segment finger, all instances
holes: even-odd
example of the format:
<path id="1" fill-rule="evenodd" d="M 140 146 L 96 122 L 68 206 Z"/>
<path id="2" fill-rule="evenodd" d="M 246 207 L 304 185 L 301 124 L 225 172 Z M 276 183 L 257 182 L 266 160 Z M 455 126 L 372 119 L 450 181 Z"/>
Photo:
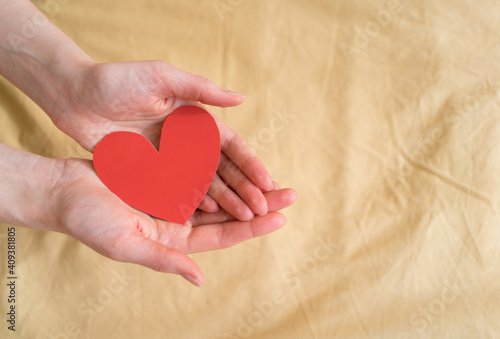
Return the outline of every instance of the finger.
<path id="1" fill-rule="evenodd" d="M 179 274 L 195 286 L 200 287 L 204 284 L 204 278 L 202 272 L 194 261 L 178 250 L 170 248 L 141 235 L 137 235 L 131 242 L 126 242 L 127 247 L 122 249 L 119 255 L 115 255 L 112 259 L 120 261 L 138 264 L 152 269 L 161 272 Z"/>
<path id="2" fill-rule="evenodd" d="M 252 182 L 242 172 L 234 162 L 229 159 L 222 153 L 220 157 L 220 160 L 217 172 L 223 181 L 235 191 L 238 195 L 248 206 L 255 214 L 264 215 L 268 212 L 267 202 L 261 190 Z"/>
<path id="3" fill-rule="evenodd" d="M 228 248 L 244 241 L 270 233 L 282 227 L 286 222 L 286 217 L 278 212 L 273 212 L 263 216 L 258 216 L 250 221 L 233 221 L 225 223 L 206 225 L 193 228 L 183 252 L 187 253 L 191 253 Z"/>
<path id="4" fill-rule="evenodd" d="M 219 209 L 219 207 L 217 203 L 213 198 L 206 194 L 198 207 L 198 209 L 203 210 L 203 211 L 213 213 L 218 211 Z"/>
<path id="5" fill-rule="evenodd" d="M 283 209 L 293 204 L 297 199 L 297 194 L 295 190 L 288 188 L 278 190 L 269 192 L 264 194 L 266 198 L 268 205 L 269 211 L 278 211 Z"/>
<path id="6" fill-rule="evenodd" d="M 230 221 L 238 220 L 231 214 L 221 208 L 218 212 L 213 213 L 209 213 L 204 211 L 199 210 L 195 211 L 189 220 L 194 228 L 201 225 L 205 225 L 218 223 L 222 223 Z"/>
<path id="7" fill-rule="evenodd" d="M 229 128 L 226 124 L 216 117 L 215 118 L 221 137 L 221 149 L 226 156 L 234 162 L 251 181 L 260 188 L 267 191 L 271 190 L 273 187 L 273 182 L 267 170 L 260 160 L 254 155 L 249 147 L 245 142 L 242 137 Z"/>
<path id="8" fill-rule="evenodd" d="M 249 220 L 253 218 L 253 214 L 249 207 L 223 182 L 217 174 L 216 174 L 212 183 L 207 193 L 225 210 L 240 220 Z"/>
<path id="9" fill-rule="evenodd" d="M 274 191 L 275 191 L 280 189 L 279 185 L 275 182 L 273 180 L 273 186 L 272 190 L 269 191 Z M 261 188 L 261 190 L 263 193 L 268 191 L 269 190 L 262 190 Z"/>
<path id="10" fill-rule="evenodd" d="M 263 193 L 269 207 L 269 212 L 274 212 L 279 211 L 293 204 L 297 198 L 296 192 L 292 189 L 286 189 Z M 217 213 L 209 213 L 201 211 L 196 211 L 193 215 L 190 220 L 194 227 L 211 224 L 222 223 L 237 220 L 234 216 L 221 208 Z"/>
<path id="11" fill-rule="evenodd" d="M 156 94 L 160 94 L 166 98 L 173 96 L 214 106 L 227 107 L 239 105 L 244 101 L 245 97 L 241 94 L 222 89 L 206 78 L 180 70 L 169 64 L 164 62 L 157 62 L 155 65 L 162 83 L 160 88 L 156 89 Z"/>

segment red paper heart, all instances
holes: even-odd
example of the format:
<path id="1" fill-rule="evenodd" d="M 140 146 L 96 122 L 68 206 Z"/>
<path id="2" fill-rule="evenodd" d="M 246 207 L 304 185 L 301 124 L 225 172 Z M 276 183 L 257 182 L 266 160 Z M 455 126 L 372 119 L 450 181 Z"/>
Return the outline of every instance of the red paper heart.
<path id="1" fill-rule="evenodd" d="M 114 132 L 104 137 L 95 147 L 93 159 L 95 169 L 100 179 L 109 189 L 130 206 L 156 217 L 181 224 L 187 221 L 203 199 L 215 175 L 220 155 L 220 135 L 216 124 L 210 113 L 196 106 L 183 106 L 170 113 L 163 125 L 159 151 L 144 137 L 132 132 Z"/>

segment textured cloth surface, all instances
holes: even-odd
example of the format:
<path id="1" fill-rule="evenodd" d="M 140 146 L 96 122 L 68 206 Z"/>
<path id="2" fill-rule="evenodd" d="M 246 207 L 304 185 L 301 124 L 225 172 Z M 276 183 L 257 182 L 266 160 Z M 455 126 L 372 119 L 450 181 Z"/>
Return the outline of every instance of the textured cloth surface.
<path id="1" fill-rule="evenodd" d="M 244 104 L 237 108 L 211 109 L 246 139 L 282 187 L 294 187 L 300 196 L 296 204 L 284 211 L 290 221 L 282 230 L 226 250 L 192 255 L 206 275 L 206 286 L 197 290 L 177 276 L 157 273 L 143 267 L 111 261 L 71 238 L 63 235 L 17 228 L 18 332 L 10 334 L 3 319 L 0 331 L 1 338 L 358 338 L 496 338 L 500 332 L 500 288 L 499 202 L 500 182 L 500 118 L 500 5 L 494 1 L 449 0 L 443 1 L 354 0 L 274 1 L 184 1 L 164 0 L 140 1 L 55 0 L 35 2 L 47 16 L 98 62 L 161 59 L 185 70 L 205 76 L 219 85 L 248 95 Z M 92 157 L 55 127 L 40 109 L 4 79 L 0 78 L 0 142 L 49 157 Z M 7 225 L 1 225 L 1 266 L 0 310 L 5 320 L 7 311 L 6 264 Z"/>

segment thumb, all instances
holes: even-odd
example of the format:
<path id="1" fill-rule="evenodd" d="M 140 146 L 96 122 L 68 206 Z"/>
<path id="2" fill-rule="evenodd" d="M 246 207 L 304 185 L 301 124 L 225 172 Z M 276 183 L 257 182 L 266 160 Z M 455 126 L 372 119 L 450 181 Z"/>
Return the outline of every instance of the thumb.
<path id="1" fill-rule="evenodd" d="M 137 236 L 132 242 L 127 244 L 127 249 L 119 260 L 137 264 L 150 268 L 156 271 L 168 273 L 178 274 L 197 287 L 201 287 L 204 282 L 204 277 L 202 272 L 194 261 L 178 250 L 168 247 L 150 239 Z"/>
<path id="2" fill-rule="evenodd" d="M 241 104 L 246 99 L 244 95 L 234 92 L 222 89 L 206 78 L 201 76 L 186 72 L 164 62 L 160 62 L 157 67 L 157 72 L 160 76 L 162 82 L 160 88 L 156 89 L 156 94 L 161 95 L 167 98 L 172 96 L 209 105 L 223 107 L 229 107 Z"/>

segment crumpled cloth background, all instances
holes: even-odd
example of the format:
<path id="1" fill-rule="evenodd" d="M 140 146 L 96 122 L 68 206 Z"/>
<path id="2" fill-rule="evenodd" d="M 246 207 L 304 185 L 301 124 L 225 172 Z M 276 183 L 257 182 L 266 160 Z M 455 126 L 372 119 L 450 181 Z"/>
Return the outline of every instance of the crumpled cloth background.
<path id="1" fill-rule="evenodd" d="M 42 0 L 35 2 L 46 15 L 98 62 L 162 59 L 182 69 L 208 77 L 221 86 L 247 94 L 247 101 L 238 108 L 211 109 L 246 139 L 282 187 L 294 187 L 300 196 L 297 203 L 284 211 L 290 222 L 276 233 L 221 251 L 192 255 L 206 275 L 206 285 L 198 290 L 178 277 L 107 259 L 68 236 L 17 228 L 18 332 L 8 333 L 5 320 L 0 328 L 1 338 L 362 338 L 496 338 L 500 332 L 500 226 L 499 222 L 500 158 L 499 140 L 500 124 L 500 6 L 496 2 L 459 1 L 357 0 L 272 1 L 258 0 L 153 1 Z M 4 79 L 0 79 L 0 142 L 50 157 L 92 157 L 72 140 L 56 129 L 41 110 Z M 2 284 L 6 285 L 6 224 L 1 226 Z M 6 286 L 0 287 L 1 318 L 7 318 Z"/>

